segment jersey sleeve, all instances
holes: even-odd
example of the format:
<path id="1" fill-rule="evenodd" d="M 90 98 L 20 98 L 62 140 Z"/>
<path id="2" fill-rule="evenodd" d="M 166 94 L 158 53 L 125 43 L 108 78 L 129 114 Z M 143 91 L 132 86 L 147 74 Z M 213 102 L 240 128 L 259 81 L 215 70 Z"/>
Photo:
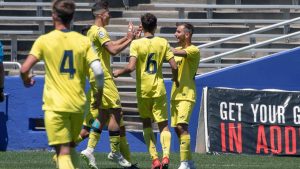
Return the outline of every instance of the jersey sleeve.
<path id="1" fill-rule="evenodd" d="M 137 44 L 136 42 L 138 42 L 134 40 L 134 42 L 133 40 L 130 46 L 130 56 L 138 58 L 136 57 L 138 57 Z"/>
<path id="2" fill-rule="evenodd" d="M 0 43 L 0 62 L 3 62 L 4 53 L 3 48 L 3 46 L 1 42 Z"/>
<path id="3" fill-rule="evenodd" d="M 196 57 L 194 56 L 199 56 L 200 54 L 200 52 L 198 48 L 194 46 L 191 46 L 185 49 L 182 50 L 186 51 L 187 55 L 187 58 Z"/>
<path id="4" fill-rule="evenodd" d="M 88 42 L 89 44 L 87 48 L 87 51 L 86 60 L 88 64 L 91 64 L 93 61 L 98 59 L 97 53 L 91 44 L 91 42 Z"/>
<path id="5" fill-rule="evenodd" d="M 29 54 L 33 55 L 35 57 L 39 60 L 42 60 L 43 58 L 43 42 L 42 37 L 39 37 L 34 43 Z"/>
<path id="6" fill-rule="evenodd" d="M 174 55 L 170 48 L 170 46 L 168 42 L 167 43 L 166 52 L 165 56 L 166 60 L 168 60 L 169 61 L 172 57 L 173 59 Z"/>
<path id="7" fill-rule="evenodd" d="M 99 41 L 101 45 L 101 46 L 105 44 L 106 42 L 110 41 L 110 38 L 108 33 L 105 29 L 101 27 L 101 28 L 98 29 L 97 34 L 97 38 Z"/>

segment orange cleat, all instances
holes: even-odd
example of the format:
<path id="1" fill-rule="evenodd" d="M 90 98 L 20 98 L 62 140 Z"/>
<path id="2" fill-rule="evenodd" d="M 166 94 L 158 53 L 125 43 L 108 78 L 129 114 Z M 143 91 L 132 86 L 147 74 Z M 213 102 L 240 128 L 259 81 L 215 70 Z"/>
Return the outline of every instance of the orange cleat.
<path id="1" fill-rule="evenodd" d="M 162 166 L 158 158 L 157 158 L 152 161 L 152 165 L 151 169 L 161 169 L 161 165 Z"/>
<path id="2" fill-rule="evenodd" d="M 160 169 L 168 169 L 169 163 L 170 161 L 168 157 L 164 157 L 162 160 L 162 168 Z"/>

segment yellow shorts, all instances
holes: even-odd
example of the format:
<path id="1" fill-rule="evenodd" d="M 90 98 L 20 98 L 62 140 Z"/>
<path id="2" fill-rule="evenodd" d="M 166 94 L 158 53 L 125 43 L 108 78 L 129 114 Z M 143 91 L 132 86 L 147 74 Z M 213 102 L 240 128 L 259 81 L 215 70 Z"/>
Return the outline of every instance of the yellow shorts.
<path id="1" fill-rule="evenodd" d="M 68 143 L 74 141 L 78 136 L 80 132 L 82 127 L 83 117 L 83 112 L 81 113 L 60 112 L 49 111 L 45 111 L 44 120 L 45 118 L 45 125 L 48 138 L 48 142 L 50 146 L 60 144 Z"/>
<path id="2" fill-rule="evenodd" d="M 176 127 L 176 125 L 181 123 L 185 124 L 189 124 L 190 116 L 191 116 L 194 105 L 194 102 L 182 100 L 171 100 L 171 125 L 172 127 Z"/>
<path id="3" fill-rule="evenodd" d="M 116 86 L 113 80 L 114 79 L 105 79 L 104 82 L 103 94 L 102 99 L 101 108 L 103 109 L 120 108 L 121 108 L 121 106 L 120 97 Z M 91 92 L 91 97 L 95 93 L 97 89 L 96 90 L 95 82 L 91 82 L 91 87 L 92 91 Z"/>
<path id="4" fill-rule="evenodd" d="M 161 122 L 168 120 L 167 101 L 166 95 L 163 95 L 163 96 L 155 98 L 143 98 L 139 97 L 137 98 L 138 102 L 138 107 L 139 113 L 141 118 L 149 118 L 154 119 L 154 121 L 158 123 Z"/>

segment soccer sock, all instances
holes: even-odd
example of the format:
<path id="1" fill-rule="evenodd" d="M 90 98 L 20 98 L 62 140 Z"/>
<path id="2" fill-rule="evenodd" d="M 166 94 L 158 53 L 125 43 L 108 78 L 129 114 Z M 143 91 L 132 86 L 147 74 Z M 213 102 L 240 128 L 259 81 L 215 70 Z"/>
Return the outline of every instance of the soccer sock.
<path id="1" fill-rule="evenodd" d="M 92 149 L 96 149 L 95 148 L 100 138 L 100 133 L 92 131 L 91 131 L 89 135 L 89 138 L 87 147 Z"/>
<path id="2" fill-rule="evenodd" d="M 58 158 L 58 163 L 59 169 L 75 169 L 72 163 L 71 156 L 72 155 L 59 155 Z"/>
<path id="3" fill-rule="evenodd" d="M 180 138 L 180 160 L 182 161 L 186 161 L 191 160 L 190 144 L 190 134 L 186 134 L 188 135 L 182 135 Z"/>
<path id="4" fill-rule="evenodd" d="M 80 164 L 79 157 L 75 149 L 76 148 L 71 148 L 70 153 L 72 162 L 75 169 L 79 169 L 80 168 Z"/>
<path id="5" fill-rule="evenodd" d="M 171 139 L 171 135 L 170 131 L 162 131 L 160 136 L 160 140 L 162 145 L 163 155 L 163 157 L 168 157 L 169 159 L 170 151 Z"/>
<path id="6" fill-rule="evenodd" d="M 129 145 L 127 141 L 127 140 L 126 136 L 121 136 L 120 139 L 120 151 L 123 156 L 127 161 L 131 162 L 131 157 Z"/>
<path id="7" fill-rule="evenodd" d="M 144 133 L 143 132 L 144 136 L 144 139 L 147 146 L 147 147 L 152 159 L 153 160 L 157 158 L 158 158 L 158 154 L 156 148 L 156 141 L 152 128 L 145 128 L 143 129 Z"/>
<path id="8" fill-rule="evenodd" d="M 113 153 L 120 152 L 120 131 L 109 131 L 110 143 L 111 150 Z"/>

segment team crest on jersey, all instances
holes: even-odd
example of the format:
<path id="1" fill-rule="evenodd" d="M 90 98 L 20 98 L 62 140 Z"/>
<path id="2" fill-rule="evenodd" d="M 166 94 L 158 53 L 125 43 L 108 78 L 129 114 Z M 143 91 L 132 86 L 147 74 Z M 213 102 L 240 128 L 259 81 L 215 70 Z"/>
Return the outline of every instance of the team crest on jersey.
<path id="1" fill-rule="evenodd" d="M 104 38 L 105 34 L 106 33 L 101 31 L 100 30 L 99 35 L 100 38 Z"/>

